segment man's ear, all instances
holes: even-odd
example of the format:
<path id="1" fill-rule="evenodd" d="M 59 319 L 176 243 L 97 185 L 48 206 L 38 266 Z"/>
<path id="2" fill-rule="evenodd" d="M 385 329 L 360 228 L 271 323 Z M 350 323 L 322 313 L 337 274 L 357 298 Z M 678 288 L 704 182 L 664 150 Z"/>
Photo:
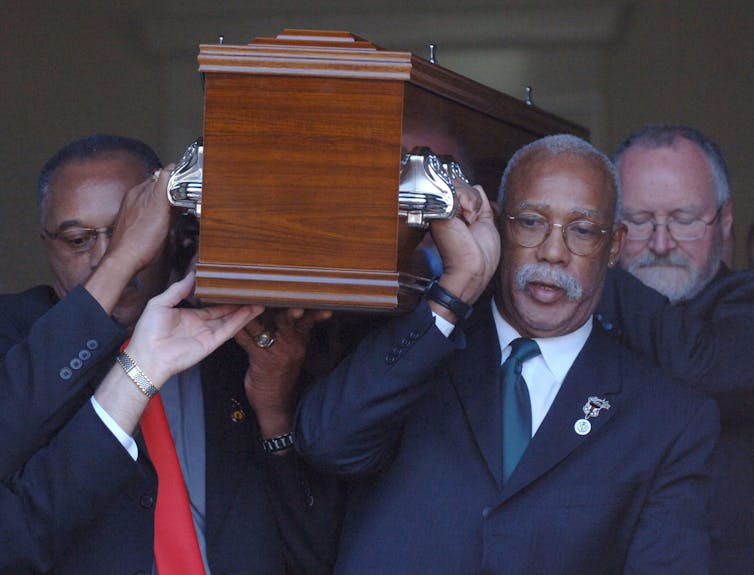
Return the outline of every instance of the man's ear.
<path id="1" fill-rule="evenodd" d="M 610 239 L 610 247 L 608 261 L 608 267 L 614 267 L 619 260 L 622 249 L 625 242 L 625 238 L 627 231 L 626 225 L 621 222 L 615 226 Z"/>

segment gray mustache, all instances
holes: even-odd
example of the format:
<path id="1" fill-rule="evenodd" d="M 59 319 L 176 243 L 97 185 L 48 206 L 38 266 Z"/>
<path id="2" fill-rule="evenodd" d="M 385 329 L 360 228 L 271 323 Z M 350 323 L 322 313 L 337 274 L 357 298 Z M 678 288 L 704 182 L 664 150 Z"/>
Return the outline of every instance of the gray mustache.
<path id="1" fill-rule="evenodd" d="M 573 300 L 578 300 L 582 298 L 583 293 L 583 289 L 578 280 L 572 275 L 559 268 L 544 264 L 539 263 L 537 264 L 525 264 L 517 271 L 515 279 L 515 287 L 519 290 L 524 290 L 527 284 L 531 282 L 538 282 L 553 285 L 565 291 L 568 299 Z"/>
<path id="2" fill-rule="evenodd" d="M 657 255 L 650 251 L 646 251 L 633 261 L 631 265 L 632 269 L 647 267 L 680 267 L 685 269 L 689 269 L 689 261 L 682 253 L 675 251 L 671 251 L 665 254 Z"/>

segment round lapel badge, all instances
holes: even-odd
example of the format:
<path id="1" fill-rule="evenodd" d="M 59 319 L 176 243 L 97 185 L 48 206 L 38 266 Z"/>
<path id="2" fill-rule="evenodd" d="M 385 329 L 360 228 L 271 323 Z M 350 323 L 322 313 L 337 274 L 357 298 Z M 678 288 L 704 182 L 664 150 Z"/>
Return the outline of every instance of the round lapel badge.
<path id="1" fill-rule="evenodd" d="M 574 425 L 574 429 L 576 433 L 582 436 L 587 435 L 591 430 L 591 423 L 586 419 L 578 419 Z"/>

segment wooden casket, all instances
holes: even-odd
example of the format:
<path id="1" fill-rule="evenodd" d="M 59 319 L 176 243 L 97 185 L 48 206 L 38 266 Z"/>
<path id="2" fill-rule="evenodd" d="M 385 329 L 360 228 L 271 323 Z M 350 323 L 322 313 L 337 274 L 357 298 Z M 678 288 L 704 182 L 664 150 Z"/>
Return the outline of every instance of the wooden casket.
<path id="1" fill-rule="evenodd" d="M 201 45 L 198 58 L 205 89 L 200 235 L 195 294 L 204 302 L 258 302 L 272 306 L 391 312 L 413 307 L 431 275 L 416 252 L 426 229 L 410 226 L 399 212 L 399 183 L 403 158 L 416 147 L 428 147 L 434 154 L 452 156 L 472 184 L 481 184 L 492 198 L 507 160 L 518 147 L 545 134 L 567 132 L 587 137 L 585 129 L 406 52 L 387 51 L 347 32 L 286 30 L 275 38 L 259 38 L 247 45 Z"/>

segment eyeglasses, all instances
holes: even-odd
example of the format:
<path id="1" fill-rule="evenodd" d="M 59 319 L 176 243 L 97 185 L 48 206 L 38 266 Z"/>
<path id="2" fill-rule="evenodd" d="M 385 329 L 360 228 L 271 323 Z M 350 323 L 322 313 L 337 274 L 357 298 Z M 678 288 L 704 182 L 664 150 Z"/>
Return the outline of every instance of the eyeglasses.
<path id="1" fill-rule="evenodd" d="M 568 250 L 575 255 L 582 256 L 592 255 L 601 245 L 609 230 L 600 228 L 598 224 L 588 220 L 576 220 L 565 225 L 552 223 L 539 214 L 525 212 L 515 216 L 504 214 L 507 219 L 514 240 L 522 247 L 532 248 L 541 245 L 547 238 L 554 227 L 560 228 L 563 236 L 564 242 Z"/>
<path id="2" fill-rule="evenodd" d="M 100 234 L 105 234 L 108 238 L 112 237 L 114 226 L 106 226 L 98 228 L 85 228 L 81 227 L 71 228 L 67 228 L 61 231 L 53 232 L 49 232 L 43 229 L 43 234 L 49 239 L 61 241 L 66 248 L 72 253 L 82 253 L 91 250 L 95 245 Z"/>
<path id="3" fill-rule="evenodd" d="M 692 241 L 702 238 L 706 233 L 707 227 L 714 224 L 718 219 L 720 215 L 722 206 L 716 212 L 715 216 L 708 222 L 701 218 L 691 220 L 685 219 L 669 218 L 665 223 L 659 223 L 652 219 L 648 219 L 643 221 L 635 221 L 628 219 L 624 219 L 627 229 L 626 239 L 631 240 L 638 240 L 645 241 L 650 239 L 658 227 L 664 226 L 671 237 L 676 241 Z"/>

